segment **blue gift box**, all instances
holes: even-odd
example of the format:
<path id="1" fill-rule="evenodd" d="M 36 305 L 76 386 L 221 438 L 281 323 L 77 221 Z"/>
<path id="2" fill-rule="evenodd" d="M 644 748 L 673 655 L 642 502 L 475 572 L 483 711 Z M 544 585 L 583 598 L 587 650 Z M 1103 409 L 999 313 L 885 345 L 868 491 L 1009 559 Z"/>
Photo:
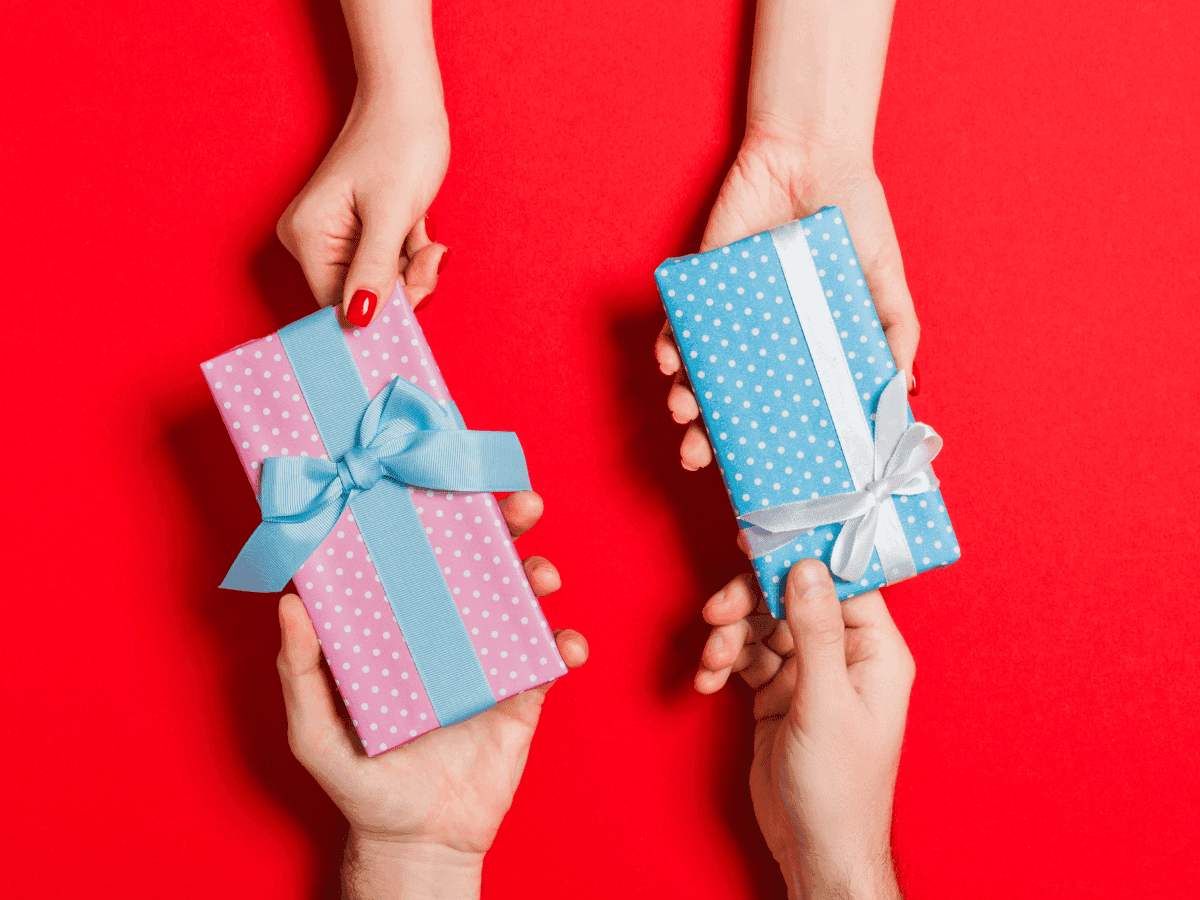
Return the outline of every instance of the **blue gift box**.
<path id="1" fill-rule="evenodd" d="M 932 428 L 915 422 L 839 208 L 829 206 L 810 217 L 706 253 L 670 259 L 657 268 L 656 281 L 732 503 L 755 552 L 754 569 L 773 615 L 783 617 L 782 594 L 789 568 L 801 558 L 817 558 L 833 565 L 838 596 L 844 599 L 958 560 L 959 546 L 928 462 L 942 445 Z M 857 546 L 857 565 L 843 565 Z"/>

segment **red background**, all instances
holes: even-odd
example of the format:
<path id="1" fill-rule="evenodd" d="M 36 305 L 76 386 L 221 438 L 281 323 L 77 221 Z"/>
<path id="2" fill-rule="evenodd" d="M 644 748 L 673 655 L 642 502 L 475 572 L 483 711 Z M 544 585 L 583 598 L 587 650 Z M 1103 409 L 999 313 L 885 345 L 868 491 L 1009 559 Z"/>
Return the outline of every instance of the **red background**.
<path id="1" fill-rule="evenodd" d="M 1197 174 L 1200 17 L 1190 2 L 1128 4 L 1025 0 L 971 7 L 942 0 L 899 6 L 879 118 L 877 154 L 924 328 L 919 357 L 925 387 L 914 410 L 947 438 L 937 471 L 964 550 L 961 563 L 888 590 L 889 604 L 919 663 L 897 796 L 895 847 L 909 897 L 1152 897 L 1196 895 L 1198 843 L 1197 491 Z M 215 590 L 257 513 L 196 364 L 312 310 L 299 269 L 273 237 L 274 220 L 318 164 L 347 111 L 355 80 L 340 10 L 329 0 L 186 4 L 18 0 L 0 24 L 2 270 L 10 323 L 3 333 L 4 524 L 3 861 L 9 896 L 334 897 L 345 823 L 289 753 L 274 662 L 278 639 L 273 599 Z M 706 699 L 691 692 L 703 599 L 746 565 L 733 546 L 734 522 L 715 472 L 683 473 L 651 347 L 662 317 L 650 273 L 661 258 L 693 249 L 742 127 L 753 9 L 751 2 L 436 2 L 435 23 L 455 151 L 434 211 L 454 255 L 422 324 L 469 422 L 519 431 L 548 513 L 522 545 L 557 562 L 566 586 L 545 604 L 552 624 L 576 626 L 591 639 L 592 661 L 553 690 L 516 801 L 485 867 L 487 896 L 783 897 L 782 883 L 757 833 L 746 790 L 751 724 L 743 687 Z"/>

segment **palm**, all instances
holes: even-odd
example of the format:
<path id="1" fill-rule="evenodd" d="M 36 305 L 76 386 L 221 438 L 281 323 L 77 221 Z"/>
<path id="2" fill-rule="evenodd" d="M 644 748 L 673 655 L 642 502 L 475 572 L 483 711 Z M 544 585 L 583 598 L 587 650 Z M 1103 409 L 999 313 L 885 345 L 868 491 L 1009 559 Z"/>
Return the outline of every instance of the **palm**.
<path id="1" fill-rule="evenodd" d="M 782 861 L 789 831 L 785 813 L 781 806 L 781 800 L 771 773 L 780 769 L 777 755 L 785 752 L 785 748 L 779 736 L 784 719 L 776 718 L 761 721 L 757 724 L 755 732 L 755 750 L 750 772 L 750 791 L 756 818 L 768 847 L 777 861 Z"/>
<path id="2" fill-rule="evenodd" d="M 729 243 L 809 214 L 805 207 L 805 195 L 811 179 L 807 178 L 802 158 L 776 141 L 759 139 L 744 144 L 726 177 L 711 213 L 701 247 L 702 252 Z"/>
<path id="3" fill-rule="evenodd" d="M 373 760 L 354 754 L 352 770 L 337 778 L 338 800 L 349 818 L 367 832 L 412 834 L 466 852 L 485 853 L 510 805 L 522 773 L 545 694 L 538 690 L 520 694 L 463 723 L 431 732 L 420 739 Z M 351 732 L 346 728 L 345 740 L 354 741 Z"/>

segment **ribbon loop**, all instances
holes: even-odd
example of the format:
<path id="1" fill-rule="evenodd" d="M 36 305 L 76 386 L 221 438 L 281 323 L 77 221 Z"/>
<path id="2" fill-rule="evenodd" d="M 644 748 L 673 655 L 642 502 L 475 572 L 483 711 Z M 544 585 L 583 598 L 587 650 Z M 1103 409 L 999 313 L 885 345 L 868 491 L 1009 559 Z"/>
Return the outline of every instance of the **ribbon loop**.
<path id="1" fill-rule="evenodd" d="M 913 494 L 935 489 L 939 484 L 929 465 L 942 449 L 942 438 L 930 427 L 922 423 L 907 424 L 906 374 L 902 369 L 889 383 L 881 395 L 875 418 L 874 480 L 855 491 L 770 507 L 739 516 L 739 521 L 749 526 L 745 533 L 753 557 L 757 558 L 781 548 L 812 528 L 839 523 L 843 526 L 831 552 L 830 570 L 846 582 L 860 579 L 870 563 L 882 508 L 893 494 Z"/>
<path id="2" fill-rule="evenodd" d="M 281 590 L 335 526 L 352 493 L 370 491 L 382 477 L 403 485 L 458 492 L 514 491 L 530 489 L 524 455 L 516 435 L 509 432 L 480 432 L 465 430 L 455 409 L 447 409 L 416 385 L 395 377 L 366 407 L 357 431 L 358 443 L 335 462 L 311 457 L 269 457 L 263 462 L 260 498 L 264 520 L 240 552 L 221 587 L 264 592 Z"/>

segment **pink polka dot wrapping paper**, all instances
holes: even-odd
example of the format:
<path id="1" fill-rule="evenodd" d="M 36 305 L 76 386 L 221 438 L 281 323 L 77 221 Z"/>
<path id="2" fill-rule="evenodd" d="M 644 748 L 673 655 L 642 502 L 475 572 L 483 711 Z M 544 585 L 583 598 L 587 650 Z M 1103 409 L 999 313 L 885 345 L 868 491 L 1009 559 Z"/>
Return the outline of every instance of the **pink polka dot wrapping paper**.
<path id="1" fill-rule="evenodd" d="M 367 754 L 376 755 L 440 727 L 351 511 L 348 506 L 335 527 L 292 579 L 313 622 L 320 644 Z M 449 493 L 408 488 L 496 702 L 545 683 L 567 672 L 544 615 L 531 589 L 495 499 L 491 494 Z M 326 451 L 277 333 L 244 344 L 203 364 L 201 368 L 247 476 L 257 493 L 262 462 L 269 456 L 308 455 L 327 458 Z M 380 316 L 367 328 L 343 326 L 342 333 L 370 397 L 377 395 L 395 376 L 407 379 L 444 404 L 451 400 L 422 332 L 399 285 Z"/>

